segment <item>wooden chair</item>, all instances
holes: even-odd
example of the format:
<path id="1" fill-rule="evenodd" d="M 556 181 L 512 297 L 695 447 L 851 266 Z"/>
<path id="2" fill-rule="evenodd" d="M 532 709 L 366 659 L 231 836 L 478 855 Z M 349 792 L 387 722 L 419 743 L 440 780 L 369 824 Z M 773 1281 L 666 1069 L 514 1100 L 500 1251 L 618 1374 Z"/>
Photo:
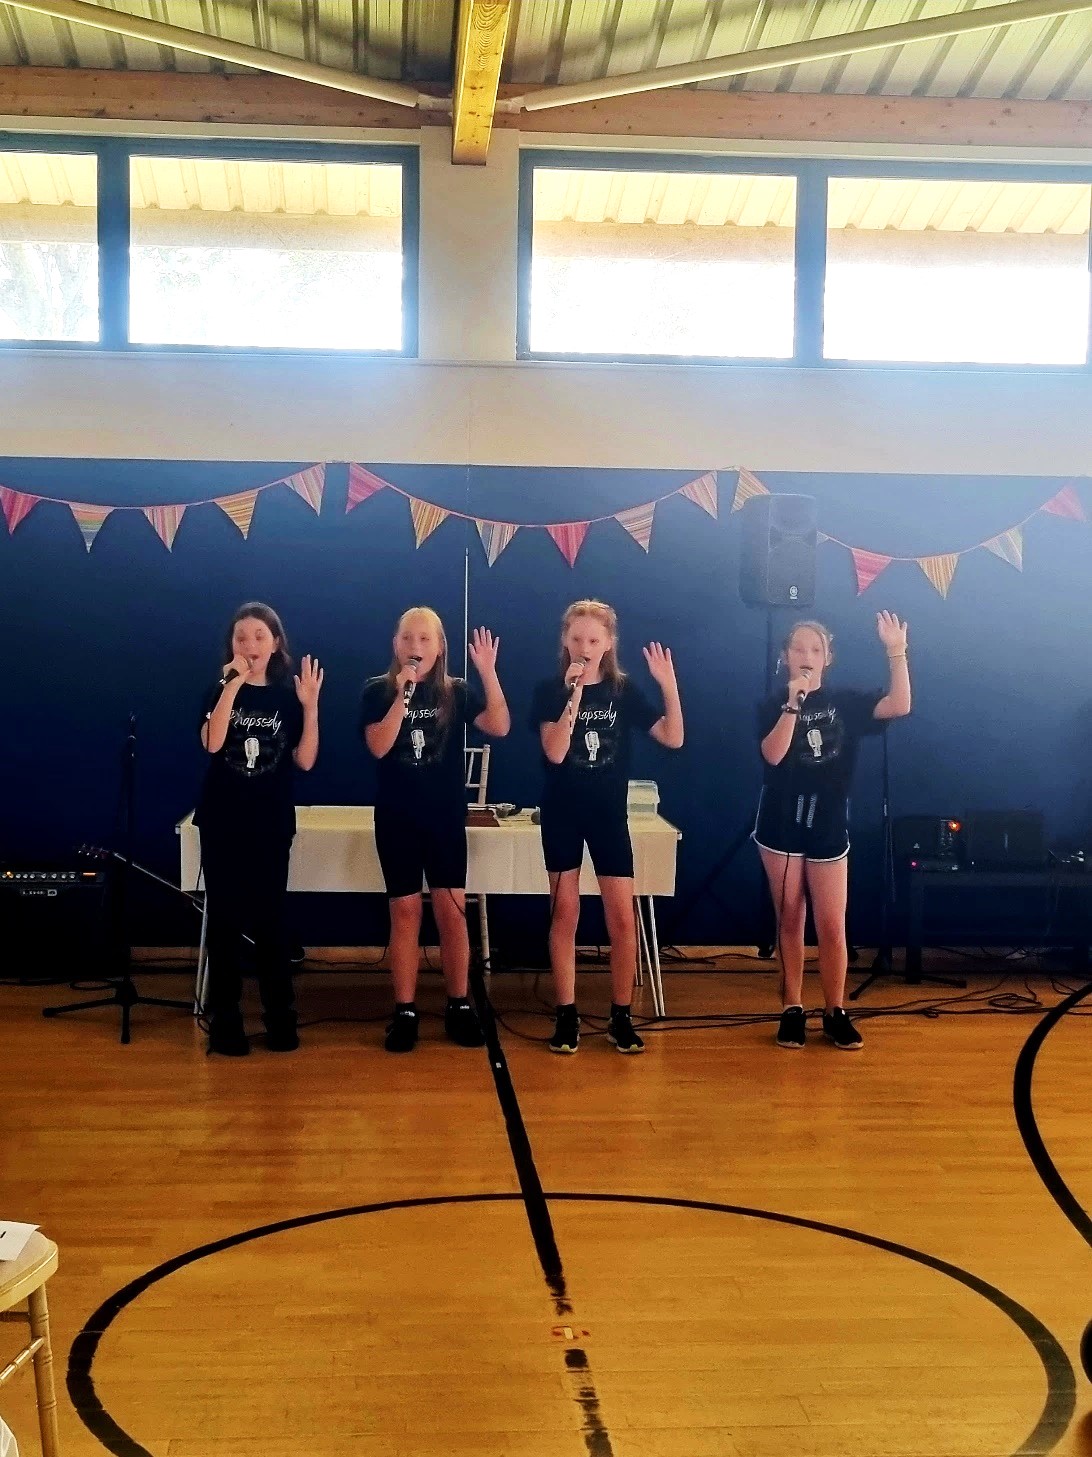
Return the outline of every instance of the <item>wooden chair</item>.
<path id="1" fill-rule="evenodd" d="M 13 1261 L 0 1263 L 0 1322 L 28 1323 L 30 1341 L 0 1372 L 0 1387 L 29 1362 L 33 1362 L 42 1452 L 44 1457 L 59 1457 L 60 1450 L 57 1423 L 57 1406 L 53 1376 L 53 1364 L 46 1293 L 46 1283 L 58 1267 L 58 1247 L 39 1232 L 35 1232 L 19 1257 Z M 12 1309 L 26 1301 L 26 1310 Z"/>

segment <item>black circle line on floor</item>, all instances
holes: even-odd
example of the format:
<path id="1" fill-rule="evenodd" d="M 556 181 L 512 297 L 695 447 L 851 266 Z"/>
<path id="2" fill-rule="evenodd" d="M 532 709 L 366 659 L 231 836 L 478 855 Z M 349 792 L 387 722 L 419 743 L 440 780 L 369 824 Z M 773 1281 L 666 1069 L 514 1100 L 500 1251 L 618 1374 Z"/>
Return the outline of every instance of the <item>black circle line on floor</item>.
<path id="1" fill-rule="evenodd" d="M 1092 993 L 1092 982 L 1088 982 L 1046 1013 L 1038 1022 L 1028 1037 L 1018 1057 L 1013 1073 L 1013 1106 L 1018 1129 L 1035 1172 L 1064 1215 L 1088 1244 L 1092 1247 L 1092 1219 L 1070 1190 L 1046 1148 L 1039 1130 L 1034 1110 L 1032 1088 L 1036 1059 L 1048 1035 L 1064 1016 Z"/>
<path id="2" fill-rule="evenodd" d="M 903 1257 L 950 1278 L 987 1300 L 1018 1327 L 1034 1348 L 1047 1380 L 1047 1396 L 1041 1413 L 1031 1432 L 1012 1457 L 1043 1457 L 1052 1450 L 1069 1425 L 1075 1406 L 1076 1374 L 1062 1346 L 1036 1316 L 994 1286 L 958 1266 L 903 1245 L 841 1226 L 781 1213 L 694 1199 L 599 1193 L 547 1192 L 546 1199 L 561 1202 L 626 1204 L 691 1210 L 751 1218 L 827 1234 Z M 151 1457 L 150 1453 L 111 1417 L 96 1394 L 92 1369 L 100 1341 L 119 1314 L 152 1286 L 190 1264 L 260 1238 L 329 1221 L 394 1210 L 461 1204 L 523 1202 L 520 1192 L 419 1197 L 343 1208 L 271 1223 L 202 1245 L 164 1262 L 121 1288 L 99 1306 L 72 1343 L 67 1370 L 67 1391 L 83 1423 L 114 1457 Z"/>

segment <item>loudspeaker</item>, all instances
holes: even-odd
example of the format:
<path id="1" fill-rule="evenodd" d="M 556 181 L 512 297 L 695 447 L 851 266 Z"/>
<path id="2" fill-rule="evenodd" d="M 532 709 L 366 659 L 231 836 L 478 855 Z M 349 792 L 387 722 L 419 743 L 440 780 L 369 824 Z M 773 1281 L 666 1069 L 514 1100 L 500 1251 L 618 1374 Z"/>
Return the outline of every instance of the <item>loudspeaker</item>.
<path id="1" fill-rule="evenodd" d="M 1045 864 L 1047 856 L 1044 816 L 1038 811 L 968 811 L 964 817 L 965 859 L 969 865 L 995 869 L 1039 868 Z"/>
<path id="2" fill-rule="evenodd" d="M 817 509 L 815 498 L 799 495 L 767 495 L 750 498 L 740 510 L 742 533 L 740 568 L 740 594 L 745 604 L 764 606 L 809 606 L 815 601 L 817 530 Z"/>

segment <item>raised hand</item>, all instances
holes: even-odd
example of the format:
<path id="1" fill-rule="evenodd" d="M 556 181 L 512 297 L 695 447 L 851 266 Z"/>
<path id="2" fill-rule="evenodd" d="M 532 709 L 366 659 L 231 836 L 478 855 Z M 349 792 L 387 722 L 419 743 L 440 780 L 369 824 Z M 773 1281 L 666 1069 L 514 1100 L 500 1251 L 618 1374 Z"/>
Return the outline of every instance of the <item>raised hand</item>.
<path id="1" fill-rule="evenodd" d="M 317 706 L 318 699 L 324 677 L 324 672 L 319 665 L 318 660 L 305 655 L 301 662 L 301 673 L 295 676 L 294 681 L 297 697 L 304 708 Z"/>
<path id="2" fill-rule="evenodd" d="M 670 649 L 666 649 L 658 642 L 653 642 L 643 649 L 645 659 L 652 677 L 662 688 L 676 684 L 675 670 Z"/>
<path id="3" fill-rule="evenodd" d="M 877 627 L 878 635 L 885 648 L 888 656 L 900 656 L 906 654 L 908 625 L 891 612 L 882 611 L 877 614 Z"/>
<path id="4" fill-rule="evenodd" d="M 476 628 L 468 645 L 469 656 L 479 674 L 483 679 L 489 675 L 495 675 L 500 640 L 485 628 Z"/>

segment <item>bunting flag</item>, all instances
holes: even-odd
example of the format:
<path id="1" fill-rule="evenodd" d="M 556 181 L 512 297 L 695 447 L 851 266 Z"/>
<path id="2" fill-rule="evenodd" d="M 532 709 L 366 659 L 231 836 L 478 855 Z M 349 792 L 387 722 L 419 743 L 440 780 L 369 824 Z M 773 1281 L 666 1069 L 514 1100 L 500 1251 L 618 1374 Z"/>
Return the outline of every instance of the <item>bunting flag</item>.
<path id="1" fill-rule="evenodd" d="M 647 553 L 650 547 L 650 541 L 655 511 L 655 502 L 618 513 L 614 518 L 643 550 Z"/>
<path id="2" fill-rule="evenodd" d="M 450 513 L 446 510 L 431 503 L 411 498 L 410 507 L 417 547 L 419 548 L 423 543 L 447 518 Z"/>
<path id="3" fill-rule="evenodd" d="M 217 499 L 215 503 L 237 527 L 246 540 L 251 527 L 257 499 L 259 493 L 257 489 Z"/>
<path id="4" fill-rule="evenodd" d="M 861 595 L 890 563 L 893 558 L 859 548 L 850 548 L 850 553 L 853 561 L 857 583 L 857 594 Z"/>
<path id="5" fill-rule="evenodd" d="M 165 546 L 170 551 L 186 508 L 182 505 L 165 505 L 140 508 Z"/>
<path id="6" fill-rule="evenodd" d="M 737 511 L 749 500 L 757 496 L 770 494 L 767 487 L 751 472 L 744 468 L 739 471 L 737 482 L 731 509 L 732 514 Z"/>
<path id="7" fill-rule="evenodd" d="M 476 526 L 484 548 L 488 565 L 493 566 L 497 559 L 514 537 L 518 530 L 518 526 L 510 523 L 494 522 L 478 519 Z"/>
<path id="8" fill-rule="evenodd" d="M 0 505 L 10 533 L 21 523 L 41 498 L 33 495 L 21 493 L 0 485 Z"/>
<path id="9" fill-rule="evenodd" d="M 109 516 L 114 508 L 76 503 L 71 503 L 70 508 L 80 530 L 87 550 L 89 552 L 105 519 Z"/>
<path id="10" fill-rule="evenodd" d="M 953 581 L 960 554 L 957 552 L 917 559 L 920 566 L 929 580 L 941 596 L 946 598 Z"/>
<path id="11" fill-rule="evenodd" d="M 1087 520 L 1081 500 L 1072 484 L 1066 484 L 1048 501 L 1040 508 L 1045 512 L 1064 518 L 1083 522 Z"/>
<path id="12" fill-rule="evenodd" d="M 561 523 L 546 526 L 547 531 L 570 566 L 574 566 L 577 557 L 591 523 L 586 521 Z"/>
<path id="13" fill-rule="evenodd" d="M 389 483 L 383 480 L 359 464 L 351 463 L 349 467 L 349 474 L 346 513 L 373 495 L 387 488 Z"/>
<path id="14" fill-rule="evenodd" d="M 715 519 L 718 514 L 717 489 L 717 472 L 708 472 L 681 487 L 680 494 L 693 501 Z"/>
<path id="15" fill-rule="evenodd" d="M 284 479 L 283 483 L 304 500 L 317 515 L 320 510 L 325 480 L 325 465 L 315 465 Z"/>
<path id="16" fill-rule="evenodd" d="M 1018 570 L 1022 570 L 1023 558 L 1023 526 L 1015 526 L 996 537 L 984 543 L 986 549 Z"/>

